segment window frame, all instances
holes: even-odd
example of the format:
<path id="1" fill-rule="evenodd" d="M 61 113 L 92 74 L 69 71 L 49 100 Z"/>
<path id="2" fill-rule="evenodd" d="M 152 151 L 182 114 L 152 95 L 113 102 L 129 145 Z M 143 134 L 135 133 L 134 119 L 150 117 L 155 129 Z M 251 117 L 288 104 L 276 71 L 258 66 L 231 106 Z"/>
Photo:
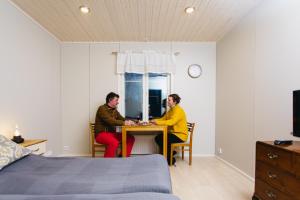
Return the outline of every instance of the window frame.
<path id="1" fill-rule="evenodd" d="M 142 104 L 143 116 L 143 121 L 148 121 L 149 119 L 149 112 L 148 108 L 149 100 L 149 75 L 147 72 L 146 74 L 142 74 L 143 76 L 142 81 L 143 79 L 143 90 L 142 88 L 143 94 L 143 100 Z M 120 113 L 124 116 L 125 116 L 125 74 L 118 74 L 118 93 L 120 94 L 120 98 L 118 108 Z M 174 78 L 172 74 L 168 72 L 167 77 L 167 82 L 168 80 L 167 87 L 167 96 L 173 93 L 173 80 Z M 168 111 L 168 106 L 167 109 Z"/>

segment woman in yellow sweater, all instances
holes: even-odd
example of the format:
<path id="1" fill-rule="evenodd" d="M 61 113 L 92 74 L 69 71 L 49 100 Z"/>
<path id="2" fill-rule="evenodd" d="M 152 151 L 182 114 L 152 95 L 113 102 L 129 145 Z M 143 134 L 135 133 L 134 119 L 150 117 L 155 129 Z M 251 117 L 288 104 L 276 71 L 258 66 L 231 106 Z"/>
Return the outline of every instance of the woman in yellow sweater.
<path id="1" fill-rule="evenodd" d="M 153 120 L 151 122 L 158 125 L 164 125 L 168 126 L 168 139 L 167 144 L 168 162 L 170 165 L 170 154 L 171 144 L 174 143 L 178 143 L 187 141 L 188 135 L 187 122 L 185 113 L 183 109 L 178 105 L 180 102 L 181 98 L 176 94 L 172 94 L 168 96 L 168 105 L 170 109 L 162 118 Z M 164 135 L 160 134 L 155 137 L 155 140 L 158 145 L 160 149 L 160 152 L 162 152 L 163 146 L 163 136 Z M 176 161 L 174 157 L 173 159 L 173 163 L 177 162 Z"/>

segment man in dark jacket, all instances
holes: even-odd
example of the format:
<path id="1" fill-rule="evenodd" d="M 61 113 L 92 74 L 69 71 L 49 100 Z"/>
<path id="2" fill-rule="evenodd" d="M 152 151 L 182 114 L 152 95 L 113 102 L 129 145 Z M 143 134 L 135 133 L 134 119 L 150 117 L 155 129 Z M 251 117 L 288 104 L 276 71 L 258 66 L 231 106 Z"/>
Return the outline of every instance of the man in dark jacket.
<path id="1" fill-rule="evenodd" d="M 115 93 L 111 92 L 106 96 L 106 104 L 99 107 L 96 115 L 95 124 L 95 138 L 98 143 L 105 144 L 106 146 L 104 157 L 115 157 L 118 146 L 122 139 L 121 133 L 116 133 L 116 126 L 129 125 L 133 125 L 134 123 L 133 121 L 127 120 L 122 116 L 120 114 L 117 110 L 118 101 L 119 99 L 119 95 Z M 127 135 L 127 157 L 130 155 L 135 139 L 132 135 Z"/>

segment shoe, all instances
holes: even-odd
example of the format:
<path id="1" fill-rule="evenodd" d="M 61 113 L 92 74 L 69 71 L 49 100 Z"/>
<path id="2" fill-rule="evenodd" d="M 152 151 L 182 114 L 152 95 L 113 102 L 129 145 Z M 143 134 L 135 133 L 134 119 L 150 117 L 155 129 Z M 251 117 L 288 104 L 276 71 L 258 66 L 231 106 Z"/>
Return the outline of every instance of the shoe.
<path id="1" fill-rule="evenodd" d="M 175 165 L 176 161 L 176 160 L 173 156 L 172 160 L 172 164 Z M 170 162 L 168 160 L 168 165 L 170 165 Z"/>
<path id="2" fill-rule="evenodd" d="M 173 156 L 172 161 L 172 163 L 175 167 L 176 165 L 176 160 Z"/>

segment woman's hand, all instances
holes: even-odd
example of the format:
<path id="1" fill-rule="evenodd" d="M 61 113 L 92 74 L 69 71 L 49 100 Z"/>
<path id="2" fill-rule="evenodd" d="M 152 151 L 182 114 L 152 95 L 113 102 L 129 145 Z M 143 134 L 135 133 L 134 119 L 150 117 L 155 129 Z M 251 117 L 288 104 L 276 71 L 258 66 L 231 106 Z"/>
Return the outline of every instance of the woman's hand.
<path id="1" fill-rule="evenodd" d="M 150 120 L 149 122 L 152 124 L 156 125 L 158 124 L 154 121 L 156 120 Z"/>

